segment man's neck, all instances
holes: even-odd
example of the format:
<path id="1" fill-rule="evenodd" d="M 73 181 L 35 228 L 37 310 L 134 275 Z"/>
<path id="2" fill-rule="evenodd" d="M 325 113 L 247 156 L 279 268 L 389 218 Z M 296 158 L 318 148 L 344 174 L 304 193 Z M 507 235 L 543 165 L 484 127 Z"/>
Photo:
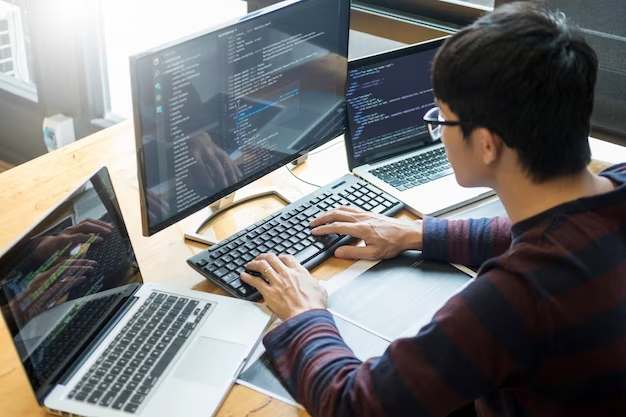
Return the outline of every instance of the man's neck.
<path id="1" fill-rule="evenodd" d="M 516 223 L 529 218 L 561 204 L 581 198 L 606 193 L 615 187 L 609 179 L 595 175 L 585 169 L 576 175 L 552 180 L 539 184 L 534 183 L 526 176 L 519 172 L 507 174 L 497 180 L 494 189 L 500 198 L 512 222 Z"/>

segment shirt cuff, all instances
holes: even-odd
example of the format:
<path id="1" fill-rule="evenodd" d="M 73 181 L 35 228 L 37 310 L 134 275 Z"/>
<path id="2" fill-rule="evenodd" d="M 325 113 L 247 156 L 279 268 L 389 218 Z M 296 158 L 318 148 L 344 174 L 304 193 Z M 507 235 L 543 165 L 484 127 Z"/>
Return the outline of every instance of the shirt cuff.
<path id="1" fill-rule="evenodd" d="M 299 333 L 312 327 L 317 324 L 331 324 L 336 330 L 336 326 L 332 314 L 326 309 L 312 309 L 288 319 L 272 330 L 262 339 L 268 353 L 273 350 L 281 350 L 288 346 Z M 337 329 L 337 334 L 339 337 L 339 332 Z"/>
<path id="2" fill-rule="evenodd" d="M 425 258 L 437 260 L 448 260 L 448 243 L 447 238 L 448 224 L 448 220 L 444 219 L 439 219 L 431 217 L 423 217 L 423 234 L 422 253 Z"/>

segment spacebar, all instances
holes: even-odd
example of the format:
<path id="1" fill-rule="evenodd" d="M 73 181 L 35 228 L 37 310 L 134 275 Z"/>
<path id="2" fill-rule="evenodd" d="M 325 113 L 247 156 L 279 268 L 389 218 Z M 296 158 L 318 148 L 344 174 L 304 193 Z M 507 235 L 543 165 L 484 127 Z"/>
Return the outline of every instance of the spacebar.
<path id="1" fill-rule="evenodd" d="M 168 348 L 163 355 L 159 361 L 151 371 L 151 376 L 157 378 L 161 376 L 163 372 L 167 367 L 184 343 L 186 339 L 181 337 L 177 337 Z"/>
<path id="2" fill-rule="evenodd" d="M 293 255 L 298 262 L 302 264 L 303 263 L 314 256 L 321 252 L 321 250 L 314 246 L 310 246 L 308 247 L 307 247 L 303 250 Z"/>
<path id="3" fill-rule="evenodd" d="M 442 177 L 452 174 L 454 172 L 452 168 L 449 168 L 447 169 L 431 175 L 427 178 L 429 178 L 429 180 L 433 181 Z"/>
<path id="4" fill-rule="evenodd" d="M 325 242 L 317 242 L 322 244 L 326 246 L 322 249 L 315 246 L 309 246 L 294 255 L 293 255 L 299 263 L 303 263 L 318 254 L 326 250 L 342 238 L 342 235 L 332 234 L 324 236 Z"/>

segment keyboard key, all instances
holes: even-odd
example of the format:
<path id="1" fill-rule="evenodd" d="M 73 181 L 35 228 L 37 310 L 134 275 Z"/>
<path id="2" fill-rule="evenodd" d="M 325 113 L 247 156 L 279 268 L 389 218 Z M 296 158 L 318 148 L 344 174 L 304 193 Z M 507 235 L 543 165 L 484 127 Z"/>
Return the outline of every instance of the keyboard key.
<path id="1" fill-rule="evenodd" d="M 311 246 L 304 248 L 304 250 L 295 253 L 294 256 L 296 260 L 300 263 L 302 263 L 316 255 L 320 252 L 319 249 L 313 246 Z M 293 250 L 293 247 L 289 249 Z"/>
<path id="2" fill-rule="evenodd" d="M 137 404 L 141 404 L 145 397 L 144 396 L 139 394 L 136 394 L 130 399 L 131 403 Z"/>
<path id="3" fill-rule="evenodd" d="M 137 391 L 139 395 L 140 394 L 146 396 L 150 391 L 152 389 L 148 386 L 143 385 L 139 387 Z"/>
<path id="4" fill-rule="evenodd" d="M 75 395 L 74 399 L 78 401 L 83 401 L 87 398 L 88 394 L 87 392 L 81 391 Z"/>
<path id="5" fill-rule="evenodd" d="M 164 353 L 151 371 L 150 376 L 155 379 L 161 376 L 164 371 L 175 356 L 179 350 L 183 345 L 185 341 L 185 338 L 177 337 L 172 342 L 168 348 Z"/>
<path id="6" fill-rule="evenodd" d="M 308 268 L 315 266 L 319 261 L 332 256 L 332 251 L 327 250 L 345 237 L 336 235 L 330 238 L 312 238 L 309 222 L 324 211 L 343 205 L 348 206 L 359 206 L 368 210 L 389 215 L 395 214 L 403 205 L 395 200 L 385 200 L 391 197 L 377 188 L 352 176 L 346 176 L 340 181 L 334 181 L 321 189 L 239 232 L 236 236 L 246 236 L 232 252 L 225 249 L 230 244 L 228 241 L 218 244 L 218 248 L 212 248 L 210 252 L 223 249 L 236 260 L 231 261 L 236 267 L 228 264 L 227 273 L 220 271 L 222 284 L 227 283 L 231 294 L 249 299 L 256 299 L 250 295 L 258 294 L 254 288 L 245 286 L 235 275 L 226 275 L 232 272 L 239 274 L 245 265 L 261 253 L 267 252 L 292 254 Z M 399 162 L 393 167 L 382 167 L 371 172 L 387 182 L 399 181 L 394 175 L 400 176 L 403 187 L 411 187 L 416 178 L 420 158 L 416 157 L 409 160 Z M 445 154 L 441 153 L 441 160 L 429 155 L 429 169 L 434 168 L 446 162 Z M 192 258 L 195 262 L 208 257 L 206 252 Z M 206 273 L 207 278 L 218 281 L 217 275 Z"/>
<path id="7" fill-rule="evenodd" d="M 228 270 L 227 269 L 222 267 L 215 271 L 214 273 L 219 279 L 228 273 Z"/>
<path id="8" fill-rule="evenodd" d="M 221 278 L 225 283 L 229 284 L 236 279 L 240 278 L 240 274 L 235 272 L 231 272 L 228 274 Z"/>
<path id="9" fill-rule="evenodd" d="M 87 400 L 88 404 L 89 403 L 95 404 L 99 402 L 104 393 L 103 391 L 97 390 L 91 394 Z"/>
<path id="10" fill-rule="evenodd" d="M 138 404 L 130 403 L 124 407 L 124 411 L 126 412 L 133 413 L 137 410 L 139 405 Z"/>
<path id="11" fill-rule="evenodd" d="M 112 391 L 108 391 L 102 398 L 99 403 L 99 405 L 103 406 L 108 407 L 110 406 L 117 395 L 119 393 Z"/>
<path id="12" fill-rule="evenodd" d="M 428 177 L 431 181 L 441 178 L 445 176 L 453 174 L 453 172 L 452 168 L 450 168 L 443 171 L 438 172 L 433 174 Z"/>

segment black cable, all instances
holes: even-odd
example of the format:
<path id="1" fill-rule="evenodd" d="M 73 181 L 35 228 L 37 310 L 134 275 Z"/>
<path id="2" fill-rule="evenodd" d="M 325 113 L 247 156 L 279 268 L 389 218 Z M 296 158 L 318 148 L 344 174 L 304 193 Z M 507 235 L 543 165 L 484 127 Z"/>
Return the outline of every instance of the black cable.
<path id="1" fill-rule="evenodd" d="M 293 176 L 300 181 L 312 186 L 319 188 L 322 186 L 314 184 L 303 179 L 299 177 L 295 174 L 292 171 L 288 166 L 285 166 L 285 167 L 290 173 Z"/>

